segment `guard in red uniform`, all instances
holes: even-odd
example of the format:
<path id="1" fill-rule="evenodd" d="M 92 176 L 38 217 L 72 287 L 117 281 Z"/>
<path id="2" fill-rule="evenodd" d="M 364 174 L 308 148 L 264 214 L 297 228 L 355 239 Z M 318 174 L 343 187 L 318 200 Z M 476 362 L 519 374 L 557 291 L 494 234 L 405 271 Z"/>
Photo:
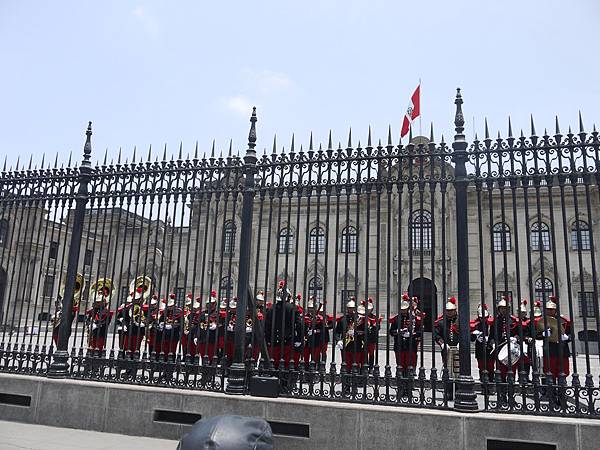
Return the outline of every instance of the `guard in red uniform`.
<path id="1" fill-rule="evenodd" d="M 198 329 L 193 329 L 193 333 L 197 338 L 198 348 L 200 357 L 204 363 L 211 364 L 216 363 L 219 339 L 224 333 L 224 323 L 226 319 L 226 312 L 220 312 L 217 307 L 218 302 L 217 297 L 217 293 L 213 290 L 207 302 L 205 310 L 201 314 L 198 323 Z"/>
<path id="2" fill-rule="evenodd" d="M 509 313 L 508 309 L 510 300 L 503 295 L 497 303 L 497 312 L 494 318 L 493 323 L 490 327 L 490 338 L 495 344 L 496 350 L 495 354 L 496 360 L 496 367 L 500 372 L 501 380 L 504 384 L 507 380 L 507 373 L 509 369 L 509 364 L 514 377 L 518 364 L 518 360 L 513 359 L 509 360 L 500 360 L 500 349 L 505 346 L 516 345 L 518 332 L 518 323 L 519 321 L 517 317 Z M 506 354 L 511 355 L 510 351 Z"/>
<path id="3" fill-rule="evenodd" d="M 527 300 L 523 299 L 520 304 L 519 309 L 519 321 L 517 329 L 517 334 L 522 344 L 522 359 L 519 366 L 520 374 L 522 370 L 525 381 L 528 381 L 531 369 L 531 365 L 533 354 L 534 341 L 531 330 L 532 326 L 532 322 L 528 317 L 528 313 Z"/>
<path id="4" fill-rule="evenodd" d="M 59 291 L 58 297 L 55 303 L 55 312 L 52 318 L 52 323 L 53 327 L 52 336 L 53 341 L 56 347 L 57 346 L 62 315 L 62 300 L 65 292 L 65 285 L 61 284 Z M 81 293 L 84 287 L 85 283 L 82 273 L 77 273 L 75 282 L 73 299 L 72 304 L 72 314 L 73 320 L 76 320 L 79 309 L 79 304 Z"/>
<path id="5" fill-rule="evenodd" d="M 110 303 L 110 299 L 112 292 L 112 282 L 108 279 L 99 279 L 90 287 L 90 297 L 93 303 L 91 308 L 86 312 L 86 323 L 88 330 L 88 351 L 97 351 L 99 355 L 103 355 L 109 326 L 112 319 L 113 313 L 108 307 Z"/>
<path id="6" fill-rule="evenodd" d="M 368 364 L 369 369 L 372 369 L 375 363 L 375 352 L 377 351 L 379 339 L 379 334 L 381 323 L 383 316 L 378 317 L 374 312 L 374 304 L 373 300 L 370 296 L 366 302 L 367 318 L 367 342 Z"/>
<path id="7" fill-rule="evenodd" d="M 558 300 L 556 296 L 550 296 L 546 304 L 546 315 L 535 318 L 536 337 L 544 339 L 543 369 L 545 374 L 549 375 L 553 378 L 554 384 L 558 383 L 559 375 L 568 376 L 570 372 L 569 361 L 570 354 L 569 343 L 571 339 L 571 322 L 566 317 L 557 315 L 557 304 Z"/>
<path id="8" fill-rule="evenodd" d="M 176 305 L 176 297 L 173 293 L 169 295 L 166 307 L 159 316 L 158 327 L 162 334 L 161 339 L 156 342 L 157 354 L 162 354 L 165 361 L 168 359 L 174 360 L 182 332 L 182 321 L 184 312 L 182 308 Z"/>
<path id="9" fill-rule="evenodd" d="M 157 294 L 152 296 L 148 305 L 144 305 L 144 309 L 147 323 L 146 326 L 146 335 L 145 333 L 147 350 L 151 358 L 156 356 L 155 351 L 155 343 L 157 339 L 158 318 L 160 313 L 160 305 L 164 306 L 164 302 L 159 303 Z"/>
<path id="10" fill-rule="evenodd" d="M 490 328 L 493 324 L 493 320 L 490 316 L 487 304 L 479 304 L 477 312 L 477 317 L 470 322 L 471 341 L 475 343 L 475 354 L 478 365 L 480 382 L 493 380 L 495 361 L 493 350 L 493 343 L 490 339 Z"/>
<path id="11" fill-rule="evenodd" d="M 273 361 L 275 369 L 279 369 L 282 361 L 285 369 L 288 369 L 294 348 L 299 348 L 302 344 L 301 325 L 301 317 L 289 291 L 286 286 L 285 281 L 280 281 L 278 289 L 275 297 L 276 301 L 275 305 L 267 310 L 265 321 L 265 337 L 268 347 L 269 353 Z"/>
<path id="12" fill-rule="evenodd" d="M 192 294 L 188 293 L 185 300 L 183 311 L 183 326 L 181 334 L 181 342 L 182 356 L 184 357 L 190 354 L 190 344 L 193 344 L 190 334 L 191 324 L 193 317 L 194 303 Z"/>
<path id="13" fill-rule="evenodd" d="M 359 371 L 364 364 L 365 340 L 365 316 L 366 312 L 363 304 L 356 308 L 356 302 L 354 297 L 350 297 L 352 298 L 347 302 L 345 315 L 337 318 L 335 331 L 336 341 L 336 346 L 342 351 L 342 360 L 345 364 L 341 367 L 351 373 L 354 363 Z"/>
<path id="14" fill-rule="evenodd" d="M 328 340 L 326 337 L 328 334 L 328 330 L 325 317 L 317 310 L 319 309 L 314 296 L 311 296 L 307 303 L 307 311 L 304 317 L 304 347 L 303 354 L 305 369 L 309 370 L 311 361 L 317 366 L 321 361 L 322 356 L 326 351 Z"/>
<path id="15" fill-rule="evenodd" d="M 400 305 L 400 313 L 391 317 L 389 321 L 390 325 L 389 331 L 390 335 L 394 337 L 394 350 L 396 358 L 396 363 L 402 376 L 407 378 L 409 374 L 409 369 L 415 369 L 417 362 L 417 355 L 418 349 L 422 335 L 421 319 L 420 315 L 415 315 L 414 311 L 411 307 L 409 296 L 406 292 L 402 297 Z"/>
<path id="16" fill-rule="evenodd" d="M 227 358 L 227 364 L 230 365 L 233 361 L 234 350 L 235 334 L 235 327 L 237 319 L 237 298 L 235 297 L 229 301 L 229 307 L 227 319 L 227 325 L 225 333 L 225 337 L 224 341 L 225 347 L 225 355 Z"/>
<path id="17" fill-rule="evenodd" d="M 454 387 L 453 382 L 459 375 L 459 354 L 458 350 L 459 338 L 459 333 L 457 307 L 457 301 L 456 297 L 449 297 L 445 305 L 445 314 L 439 315 L 434 324 L 434 338 L 436 342 L 441 348 L 441 354 L 444 367 L 448 373 L 448 380 L 446 380 L 444 387 L 447 400 L 453 400 Z"/>
<path id="18" fill-rule="evenodd" d="M 139 352 L 142 340 L 144 340 L 146 320 L 145 322 L 143 303 L 144 305 L 143 288 L 139 286 L 134 293 L 133 291 L 124 303 L 117 309 L 117 331 L 119 334 L 119 342 L 120 350 L 124 351 L 126 355 L 134 356 L 134 352 Z"/>

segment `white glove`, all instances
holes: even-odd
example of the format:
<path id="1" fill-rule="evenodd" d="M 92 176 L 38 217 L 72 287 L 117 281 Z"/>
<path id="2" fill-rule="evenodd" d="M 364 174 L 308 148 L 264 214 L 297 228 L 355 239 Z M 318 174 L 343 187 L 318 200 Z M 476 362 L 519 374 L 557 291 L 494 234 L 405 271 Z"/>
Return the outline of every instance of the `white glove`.
<path id="1" fill-rule="evenodd" d="M 302 342 L 294 342 L 294 346 L 295 348 L 299 348 L 302 344 Z"/>
<path id="2" fill-rule="evenodd" d="M 195 337 L 193 339 L 194 344 L 197 345 L 198 343 L 198 339 L 199 338 Z"/>
<path id="3" fill-rule="evenodd" d="M 552 332 L 551 328 L 548 328 L 541 334 L 545 337 L 551 336 Z"/>
<path id="4" fill-rule="evenodd" d="M 354 329 L 349 329 L 347 333 L 348 336 L 354 336 Z"/>
<path id="5" fill-rule="evenodd" d="M 510 341 L 514 343 L 515 342 L 517 342 L 517 338 L 515 336 L 511 336 L 513 337 L 510 337 Z"/>
<path id="6" fill-rule="evenodd" d="M 119 325 L 118 327 L 117 325 L 117 331 L 120 332 L 118 331 L 123 331 L 123 327 Z"/>
<path id="7" fill-rule="evenodd" d="M 313 334 L 313 330 L 312 329 L 308 329 L 307 332 L 308 336 L 311 336 Z"/>
<path id="8" fill-rule="evenodd" d="M 94 330 L 98 328 L 97 324 L 95 323 L 93 323 L 91 328 L 93 329 L 91 330 Z"/>
<path id="9" fill-rule="evenodd" d="M 122 330 L 123 332 L 127 332 L 128 331 L 128 327 L 125 325 L 123 325 Z"/>
<path id="10" fill-rule="evenodd" d="M 213 322 L 209 325 L 209 329 L 211 330 L 215 330 L 217 328 L 217 324 Z"/>
<path id="11" fill-rule="evenodd" d="M 168 330 L 171 330 L 173 328 L 172 324 L 166 324 L 165 328 Z"/>
<path id="12" fill-rule="evenodd" d="M 404 331 L 402 334 L 402 335 L 404 338 L 408 338 L 410 335 L 409 331 Z"/>
<path id="13" fill-rule="evenodd" d="M 480 334 L 476 339 L 477 341 L 481 343 L 482 342 L 484 342 L 484 337 L 480 332 Z"/>
<path id="14" fill-rule="evenodd" d="M 234 331 L 234 326 L 230 324 L 230 325 L 227 326 L 227 331 Z"/>
<path id="15" fill-rule="evenodd" d="M 478 330 L 474 330 L 472 333 L 473 335 L 477 337 L 482 334 L 482 331 Z"/>
<path id="16" fill-rule="evenodd" d="M 251 333 L 253 329 L 251 328 L 253 327 L 246 327 L 246 333 Z"/>
<path id="17" fill-rule="evenodd" d="M 187 335 L 189 334 L 189 330 L 184 330 L 184 334 Z"/>
<path id="18" fill-rule="evenodd" d="M 159 329 L 162 330 L 164 329 L 164 325 L 165 325 L 162 321 L 159 325 Z"/>
<path id="19" fill-rule="evenodd" d="M 343 346 L 343 342 L 344 341 L 340 340 L 336 343 L 336 346 L 341 350 L 343 350 L 344 344 Z"/>
<path id="20" fill-rule="evenodd" d="M 145 327 L 145 323 L 142 321 L 139 326 L 141 327 Z"/>
<path id="21" fill-rule="evenodd" d="M 569 340 L 570 339 L 569 335 L 565 334 L 562 334 L 561 337 L 561 341 L 564 342 Z"/>

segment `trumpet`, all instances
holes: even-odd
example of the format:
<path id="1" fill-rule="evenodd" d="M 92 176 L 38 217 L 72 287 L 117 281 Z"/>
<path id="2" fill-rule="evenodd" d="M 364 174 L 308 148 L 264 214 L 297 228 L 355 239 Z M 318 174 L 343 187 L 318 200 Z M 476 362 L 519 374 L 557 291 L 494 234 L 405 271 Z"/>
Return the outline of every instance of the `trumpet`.
<path id="1" fill-rule="evenodd" d="M 354 340 L 355 325 L 353 321 L 349 326 L 345 336 L 344 342 L 344 346 L 346 346 L 353 342 Z"/>
<path id="2" fill-rule="evenodd" d="M 246 327 L 252 327 L 253 323 L 252 319 L 251 318 L 247 318 L 246 321 Z"/>

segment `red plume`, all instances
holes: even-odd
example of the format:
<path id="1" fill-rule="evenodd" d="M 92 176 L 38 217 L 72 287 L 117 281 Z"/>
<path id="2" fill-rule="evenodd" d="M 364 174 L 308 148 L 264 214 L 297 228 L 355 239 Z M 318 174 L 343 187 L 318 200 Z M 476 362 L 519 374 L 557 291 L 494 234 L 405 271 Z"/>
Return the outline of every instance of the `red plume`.
<path id="1" fill-rule="evenodd" d="M 141 293 L 143 292 L 143 288 L 141 286 L 136 289 L 137 293 Z"/>
<path id="2" fill-rule="evenodd" d="M 525 299 L 524 298 L 521 302 L 521 304 L 526 305 L 528 304 L 528 301 Z"/>
<path id="3" fill-rule="evenodd" d="M 457 301 L 456 297 L 452 296 L 454 297 L 450 297 L 448 300 L 450 303 L 455 304 L 457 303 Z"/>
<path id="4" fill-rule="evenodd" d="M 301 293 L 298 293 L 296 297 L 299 301 L 300 299 L 301 301 L 302 297 Z"/>
<path id="5" fill-rule="evenodd" d="M 407 292 L 406 292 L 402 294 L 402 299 L 405 300 L 409 300 L 409 296 Z"/>
<path id="6" fill-rule="evenodd" d="M 284 280 L 280 280 L 279 283 L 279 288 L 283 288 L 285 286 L 285 282 Z"/>
<path id="7" fill-rule="evenodd" d="M 168 296 L 172 299 L 175 299 L 176 297 L 174 293 L 172 293 Z"/>
<path id="8" fill-rule="evenodd" d="M 485 302 L 483 305 L 483 308 L 487 310 L 488 308 L 488 306 Z"/>
<path id="9" fill-rule="evenodd" d="M 210 297 L 216 298 L 217 296 L 217 292 L 214 290 L 212 290 L 210 295 L 212 296 Z"/>

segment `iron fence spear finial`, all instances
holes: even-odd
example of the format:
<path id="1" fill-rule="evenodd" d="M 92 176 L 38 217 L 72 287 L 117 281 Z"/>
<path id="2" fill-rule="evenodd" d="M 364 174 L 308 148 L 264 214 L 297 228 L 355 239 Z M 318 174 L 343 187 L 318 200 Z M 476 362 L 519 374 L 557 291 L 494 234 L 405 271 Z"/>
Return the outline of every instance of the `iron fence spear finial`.
<path id="1" fill-rule="evenodd" d="M 559 135 L 561 134 L 560 132 L 558 116 L 556 114 L 555 119 L 555 135 Z"/>
<path id="2" fill-rule="evenodd" d="M 348 143 L 348 148 L 352 148 L 352 134 L 351 127 L 349 128 Z"/>
<path id="3" fill-rule="evenodd" d="M 535 126 L 534 123 L 533 115 L 531 113 L 530 118 L 530 122 L 531 134 L 532 136 L 536 136 Z"/>
<path id="4" fill-rule="evenodd" d="M 508 137 L 511 138 L 513 137 L 512 125 L 511 122 L 511 118 L 509 115 L 508 120 Z"/>
<path id="5" fill-rule="evenodd" d="M 367 146 L 370 147 L 372 146 L 371 139 L 371 125 L 369 125 L 368 130 L 368 135 Z"/>
<path id="6" fill-rule="evenodd" d="M 434 137 L 433 122 L 431 122 L 430 125 L 430 136 L 429 138 L 430 142 L 434 142 Z"/>
<path id="7" fill-rule="evenodd" d="M 332 132 L 330 128 L 328 136 L 328 145 L 327 149 L 329 150 L 332 150 Z"/>
<path id="8" fill-rule="evenodd" d="M 388 125 L 388 135 L 387 144 L 388 146 L 392 146 L 392 138 L 391 125 Z"/>
<path id="9" fill-rule="evenodd" d="M 579 124 L 579 129 L 580 133 L 584 133 L 584 126 L 583 124 L 581 111 L 578 112 Z"/>
<path id="10" fill-rule="evenodd" d="M 313 149 L 313 134 L 311 130 L 310 134 L 309 147 L 309 151 L 312 151 Z"/>

